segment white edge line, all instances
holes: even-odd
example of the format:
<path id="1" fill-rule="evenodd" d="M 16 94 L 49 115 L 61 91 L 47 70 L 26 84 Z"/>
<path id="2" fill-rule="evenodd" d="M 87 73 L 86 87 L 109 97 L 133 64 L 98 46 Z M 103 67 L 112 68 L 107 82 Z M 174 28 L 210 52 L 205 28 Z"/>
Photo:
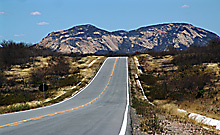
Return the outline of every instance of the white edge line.
<path id="1" fill-rule="evenodd" d="M 129 92 L 128 77 L 128 59 L 126 56 L 126 64 L 127 78 L 127 103 L 126 108 L 124 113 L 124 117 L 120 132 L 119 131 L 119 135 L 125 135 L 127 126 L 128 114 L 129 100 Z"/>
<path id="2" fill-rule="evenodd" d="M 93 76 L 93 79 L 89 82 L 90 83 L 83 88 L 83 89 L 73 96 L 69 98 L 58 103 L 43 107 L 32 109 L 23 111 L 8 113 L 4 114 L 0 114 L 0 118 L 2 116 L 15 114 L 20 113 L 22 113 L 32 111 L 38 110 L 50 107 L 57 105 L 58 105 L 71 99 L 75 97 L 87 88 L 93 81 L 97 76 L 101 70 L 103 66 L 107 60 L 108 58 L 109 60 L 109 56 L 107 59 L 106 58 L 101 67 L 96 74 L 94 78 Z"/>
<path id="3" fill-rule="evenodd" d="M 145 99 L 146 101 L 147 99 L 147 102 L 153 106 L 156 106 L 151 102 L 149 101 L 144 92 L 143 88 L 139 79 L 137 81 L 140 88 Z"/>

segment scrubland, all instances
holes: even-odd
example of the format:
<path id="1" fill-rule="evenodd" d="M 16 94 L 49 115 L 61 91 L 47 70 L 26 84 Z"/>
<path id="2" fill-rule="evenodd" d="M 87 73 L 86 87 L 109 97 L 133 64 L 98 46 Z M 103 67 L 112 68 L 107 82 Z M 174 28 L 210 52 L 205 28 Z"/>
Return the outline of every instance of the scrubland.
<path id="1" fill-rule="evenodd" d="M 49 50 L 42 49 L 38 50 L 29 46 L 24 43 L 15 43 L 11 41 L 5 41 L 2 48 L 0 48 L 0 61 L 1 65 L 0 78 L 0 113 L 5 113 L 24 110 L 43 106 L 55 103 L 63 100 L 71 96 L 79 91 L 82 87 L 86 85 L 95 74 L 98 70 L 105 58 L 106 57 L 100 56 L 82 56 L 78 54 L 63 55 Z M 45 93 L 45 97 L 43 96 L 43 92 L 39 91 L 39 86 L 43 83 L 48 86 L 48 90 Z M 10 55 L 7 57 L 4 55 Z M 91 65 L 88 67 L 89 63 Z"/>
<path id="2" fill-rule="evenodd" d="M 171 126 L 174 121 L 179 124 L 183 122 L 188 123 L 195 122 L 190 120 L 184 115 L 177 111 L 178 108 L 191 112 L 197 113 L 208 117 L 220 120 L 220 105 L 218 101 L 220 97 L 220 82 L 219 78 L 220 64 L 220 57 L 218 52 L 220 51 L 220 40 L 212 40 L 208 46 L 204 47 L 199 46 L 180 51 L 170 47 L 170 52 L 157 52 L 149 51 L 146 53 L 135 56 L 131 58 L 130 63 L 136 66 L 136 73 L 130 74 L 132 82 L 132 76 L 137 73 L 143 87 L 145 94 L 150 101 L 156 105 L 155 107 L 151 105 L 144 99 L 139 87 L 135 84 L 136 82 L 134 77 L 131 87 L 131 93 L 133 96 L 132 103 L 136 111 L 140 116 L 140 129 L 146 133 L 173 133 L 167 130 L 167 124 L 164 124 L 164 119 L 160 119 L 165 116 L 165 120 L 171 121 Z M 197 130 L 192 132 L 199 133 L 205 133 L 210 134 L 211 131 L 207 131 L 202 128 L 196 127 Z M 137 57 L 141 67 L 138 70 L 134 57 Z M 130 69 L 130 73 L 134 72 L 134 70 Z M 139 73 L 140 69 L 142 69 L 143 73 Z M 174 133 L 179 133 L 173 129 Z M 212 130 L 212 126 L 208 128 Z"/>

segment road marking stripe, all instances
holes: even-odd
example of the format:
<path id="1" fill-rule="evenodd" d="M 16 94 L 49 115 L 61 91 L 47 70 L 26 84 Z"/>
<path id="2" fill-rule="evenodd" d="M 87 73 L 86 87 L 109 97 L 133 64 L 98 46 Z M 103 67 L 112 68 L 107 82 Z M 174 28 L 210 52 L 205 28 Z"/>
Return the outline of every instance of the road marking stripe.
<path id="1" fill-rule="evenodd" d="M 119 131 L 119 135 L 125 135 L 127 126 L 128 115 L 129 101 L 129 91 L 128 76 L 128 61 L 127 60 L 128 60 L 126 56 L 126 63 L 127 78 L 127 101 L 126 108 L 124 113 L 124 117 L 120 132 Z"/>
<path id="2" fill-rule="evenodd" d="M 49 114 L 36 117 L 23 120 L 16 122 L 11 123 L 3 125 L 0 125 L 0 129 L 2 127 L 14 126 L 22 124 L 25 122 L 31 121 L 33 120 L 37 120 L 45 117 L 52 116 L 58 114 L 64 113 L 68 111 L 76 110 L 80 108 L 84 108 L 83 107 L 88 105 L 89 104 L 90 104 L 99 99 L 104 92 L 107 88 L 110 82 L 112 76 L 114 72 L 115 68 L 118 58 L 116 58 L 112 71 L 112 72 L 107 84 L 104 89 L 96 98 L 89 102 L 83 105 L 77 107 L 62 111 Z"/>

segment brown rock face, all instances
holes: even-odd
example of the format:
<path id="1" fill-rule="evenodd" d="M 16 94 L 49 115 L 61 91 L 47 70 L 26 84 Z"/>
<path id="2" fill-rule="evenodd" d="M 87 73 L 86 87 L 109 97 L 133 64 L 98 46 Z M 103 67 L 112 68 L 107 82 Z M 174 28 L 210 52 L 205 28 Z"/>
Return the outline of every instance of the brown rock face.
<path id="1" fill-rule="evenodd" d="M 162 24 L 144 27 L 142 27 L 136 30 L 128 31 L 119 31 L 109 32 L 95 27 L 91 25 L 82 25 L 74 27 L 70 29 L 57 31 L 50 33 L 37 44 L 36 47 L 44 47 L 52 49 L 52 50 L 64 53 L 83 53 L 81 54 L 107 53 L 110 51 L 121 53 L 133 53 L 138 51 L 141 52 L 147 49 L 153 49 L 158 51 L 162 50 L 166 50 L 168 46 L 173 46 L 178 49 L 185 49 L 193 45 L 199 45 L 203 46 L 207 45 L 208 41 L 215 38 L 219 38 L 219 36 L 213 33 L 200 28 L 195 27 L 191 24 L 179 23 L 171 23 L 169 24 Z"/>

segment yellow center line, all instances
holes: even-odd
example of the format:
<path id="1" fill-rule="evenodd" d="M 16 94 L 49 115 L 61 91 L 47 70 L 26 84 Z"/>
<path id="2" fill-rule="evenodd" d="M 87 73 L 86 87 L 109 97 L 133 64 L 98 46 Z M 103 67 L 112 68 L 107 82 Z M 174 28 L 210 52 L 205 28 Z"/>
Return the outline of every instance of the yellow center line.
<path id="1" fill-rule="evenodd" d="M 107 84 L 104 89 L 96 98 L 89 102 L 83 105 L 73 108 L 66 110 L 53 113 L 45 115 L 40 116 L 27 119 L 11 123 L 3 125 L 0 125 L 0 129 L 2 127 L 14 126 L 22 124 L 25 122 L 36 120 L 41 119 L 45 117 L 52 116 L 58 114 L 64 113 L 68 111 L 71 111 L 76 110 L 80 108 L 82 108 L 94 102 L 100 98 L 103 94 L 107 88 L 110 82 L 111 78 L 113 75 L 115 68 L 118 58 L 116 58 L 112 71 L 112 72 L 109 79 Z"/>

